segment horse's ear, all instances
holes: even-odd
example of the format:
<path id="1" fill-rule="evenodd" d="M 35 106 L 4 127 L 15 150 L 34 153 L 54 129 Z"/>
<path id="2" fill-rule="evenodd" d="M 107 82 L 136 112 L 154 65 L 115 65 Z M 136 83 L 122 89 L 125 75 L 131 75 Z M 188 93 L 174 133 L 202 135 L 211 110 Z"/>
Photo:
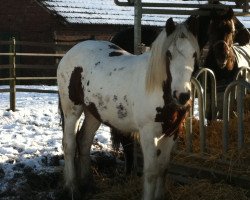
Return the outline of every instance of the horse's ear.
<path id="1" fill-rule="evenodd" d="M 190 16 L 186 21 L 186 25 L 188 30 L 192 33 L 193 33 L 194 36 L 197 36 L 198 34 L 199 27 L 197 26 L 199 25 L 198 22 L 198 17 L 196 16 Z"/>
<path id="2" fill-rule="evenodd" d="M 226 14 L 225 13 L 225 18 L 229 20 L 233 19 L 234 15 L 234 12 L 232 8 L 230 6 L 229 8 Z"/>
<path id="3" fill-rule="evenodd" d="M 172 33 L 173 33 L 176 27 L 176 25 L 172 18 L 169 18 L 166 23 L 165 27 L 167 35 L 168 36 Z"/>

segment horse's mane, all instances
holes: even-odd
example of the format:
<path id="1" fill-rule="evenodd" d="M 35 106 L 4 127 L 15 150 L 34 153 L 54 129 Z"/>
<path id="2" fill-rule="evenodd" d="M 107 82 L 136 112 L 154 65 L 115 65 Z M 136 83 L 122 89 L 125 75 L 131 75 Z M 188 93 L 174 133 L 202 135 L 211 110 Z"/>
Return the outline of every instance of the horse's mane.
<path id="1" fill-rule="evenodd" d="M 197 55 L 199 55 L 199 46 L 197 40 L 193 34 L 187 30 L 185 23 L 177 25 L 177 26 L 174 32 L 167 37 L 167 35 L 165 29 L 162 30 L 162 31 L 153 43 L 152 42 L 151 52 L 148 69 L 146 76 L 146 90 L 147 92 L 151 92 L 155 90 L 156 89 L 162 89 L 163 84 L 164 83 L 162 82 L 167 80 L 166 65 L 166 53 L 171 44 L 174 42 L 174 48 L 178 48 L 176 45 L 176 41 L 178 37 L 182 34 L 183 34 L 190 40 L 192 45 L 193 45 L 197 52 Z"/>

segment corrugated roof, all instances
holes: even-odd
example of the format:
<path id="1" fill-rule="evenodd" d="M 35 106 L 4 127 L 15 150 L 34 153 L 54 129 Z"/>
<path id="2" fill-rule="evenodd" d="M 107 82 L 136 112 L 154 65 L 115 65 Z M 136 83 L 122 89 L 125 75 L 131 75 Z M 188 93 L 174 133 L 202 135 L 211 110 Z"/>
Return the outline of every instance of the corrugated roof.
<path id="1" fill-rule="evenodd" d="M 134 25 L 134 8 L 132 7 L 117 6 L 114 2 L 114 0 L 39 0 L 44 6 L 52 12 L 56 13 L 64 18 L 66 22 L 73 24 L 99 24 L 122 25 Z M 169 17 L 174 17 L 175 21 L 179 22 L 184 20 L 189 16 L 181 15 L 160 15 L 144 14 L 142 18 L 142 24 L 145 25 L 163 26 Z M 161 3 L 192 3 L 201 4 L 208 3 L 205 1 L 192 1 L 170 0 L 158 0 L 154 2 Z M 240 19 L 246 27 L 250 28 L 250 17 L 240 17 Z M 142 2 L 153 2 L 152 0 L 142 0 Z"/>

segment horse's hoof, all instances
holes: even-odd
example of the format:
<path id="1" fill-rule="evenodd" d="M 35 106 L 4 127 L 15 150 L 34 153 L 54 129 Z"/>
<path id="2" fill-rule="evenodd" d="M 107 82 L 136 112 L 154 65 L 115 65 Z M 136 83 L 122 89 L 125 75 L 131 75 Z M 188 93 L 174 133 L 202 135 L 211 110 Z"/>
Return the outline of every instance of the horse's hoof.
<path id="1" fill-rule="evenodd" d="M 95 193 L 95 192 L 97 189 L 96 184 L 95 186 L 93 178 L 89 178 L 87 179 L 79 179 L 78 182 L 78 187 L 82 194 L 91 193 Z"/>
<path id="2" fill-rule="evenodd" d="M 64 200 L 81 200 L 82 198 L 81 199 L 81 194 L 78 189 L 74 188 L 73 190 L 73 186 L 72 188 L 65 188 L 63 189 L 61 194 L 58 194 L 58 195 L 57 199 Z"/>

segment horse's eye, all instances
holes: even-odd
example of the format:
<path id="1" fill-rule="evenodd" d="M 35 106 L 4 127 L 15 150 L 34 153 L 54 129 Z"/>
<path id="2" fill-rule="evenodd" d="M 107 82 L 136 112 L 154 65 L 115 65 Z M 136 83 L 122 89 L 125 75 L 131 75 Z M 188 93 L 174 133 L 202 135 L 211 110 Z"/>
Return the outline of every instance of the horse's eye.
<path id="1" fill-rule="evenodd" d="M 196 60 L 197 58 L 197 52 L 194 52 L 193 56 Z"/>
<path id="2" fill-rule="evenodd" d="M 172 55 L 170 51 L 168 50 L 166 53 L 166 57 L 170 59 L 171 60 L 172 59 Z"/>

